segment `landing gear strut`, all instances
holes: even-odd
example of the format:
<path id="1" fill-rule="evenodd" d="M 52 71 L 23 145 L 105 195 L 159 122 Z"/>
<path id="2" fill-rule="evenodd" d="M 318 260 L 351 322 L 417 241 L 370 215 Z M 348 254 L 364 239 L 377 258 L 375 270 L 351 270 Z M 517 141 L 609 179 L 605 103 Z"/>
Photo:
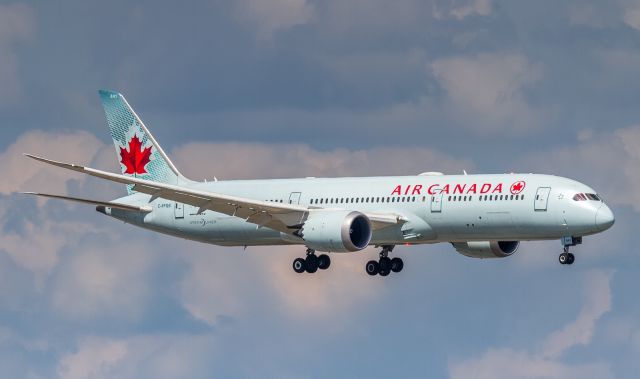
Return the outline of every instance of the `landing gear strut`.
<path id="1" fill-rule="evenodd" d="M 315 250 L 311 249 L 307 249 L 307 254 L 306 258 L 296 258 L 293 262 L 293 270 L 297 273 L 304 273 L 302 272 L 315 273 L 318 269 L 323 270 L 328 269 L 331 263 L 330 257 L 326 254 L 322 254 L 319 256 L 315 256 Z"/>
<path id="2" fill-rule="evenodd" d="M 397 273 L 402 271 L 404 265 L 402 259 L 398 257 L 390 258 L 388 256 L 395 246 L 393 245 L 385 245 L 380 253 L 380 257 L 378 261 L 372 260 L 368 262 L 365 267 L 366 273 L 372 276 L 378 275 L 383 276 L 388 276 L 392 272 Z"/>
<path id="3" fill-rule="evenodd" d="M 563 245 L 563 252 L 559 256 L 559 260 L 560 264 L 565 265 L 570 265 L 574 263 L 575 258 L 574 254 L 569 252 L 569 247 L 578 245 L 582 243 L 582 237 L 574 237 L 568 236 L 570 237 L 562 237 L 561 241 Z"/>

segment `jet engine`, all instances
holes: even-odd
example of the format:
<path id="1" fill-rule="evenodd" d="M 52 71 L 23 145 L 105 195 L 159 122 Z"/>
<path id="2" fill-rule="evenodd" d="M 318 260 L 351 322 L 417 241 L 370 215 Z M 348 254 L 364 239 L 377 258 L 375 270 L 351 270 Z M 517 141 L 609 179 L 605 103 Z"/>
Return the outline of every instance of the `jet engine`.
<path id="1" fill-rule="evenodd" d="M 519 246 L 520 241 L 473 241 L 469 242 L 456 242 L 452 244 L 459 253 L 472 258 L 502 258 L 507 257 L 515 253 Z"/>
<path id="2" fill-rule="evenodd" d="M 315 250 L 330 252 L 352 252 L 362 250 L 368 246 L 372 236 L 372 226 L 368 217 L 360 212 L 352 211 L 343 211 L 322 210 L 318 211 L 312 211 L 297 235 L 303 239 L 308 247 Z"/>

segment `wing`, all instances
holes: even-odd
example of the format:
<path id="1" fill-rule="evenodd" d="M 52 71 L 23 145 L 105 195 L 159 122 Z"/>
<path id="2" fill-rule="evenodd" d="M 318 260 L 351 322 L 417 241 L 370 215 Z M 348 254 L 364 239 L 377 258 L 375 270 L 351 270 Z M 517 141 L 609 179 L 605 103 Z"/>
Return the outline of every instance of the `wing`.
<path id="1" fill-rule="evenodd" d="M 141 179 L 107 172 L 77 165 L 59 162 L 31 155 L 26 153 L 25 155 L 38 161 L 115 182 L 132 185 L 135 191 L 151 195 L 151 201 L 158 198 L 162 198 L 198 207 L 198 212 L 209 210 L 241 218 L 260 227 L 265 226 L 291 235 L 302 227 L 312 209 L 300 205 L 275 203 L 226 195 Z M 403 217 L 391 214 L 365 214 L 371 219 L 374 230 L 385 228 L 406 221 Z"/>

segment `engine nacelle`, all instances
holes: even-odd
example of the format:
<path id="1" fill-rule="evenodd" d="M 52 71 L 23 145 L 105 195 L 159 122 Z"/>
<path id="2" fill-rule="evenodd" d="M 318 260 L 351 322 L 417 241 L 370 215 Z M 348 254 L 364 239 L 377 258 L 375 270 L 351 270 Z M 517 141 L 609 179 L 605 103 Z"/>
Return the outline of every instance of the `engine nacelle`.
<path id="1" fill-rule="evenodd" d="M 298 234 L 305 241 L 307 246 L 312 249 L 327 252 L 352 252 L 362 250 L 368 246 L 372 236 L 372 226 L 370 221 L 367 216 L 359 212 L 353 211 L 342 211 L 320 210 L 318 211 L 312 211 Z"/>
<path id="2" fill-rule="evenodd" d="M 452 244 L 459 253 L 469 257 L 478 258 L 502 258 L 507 257 L 515 253 L 518 249 L 520 241 L 472 241 L 470 242 L 457 242 Z"/>

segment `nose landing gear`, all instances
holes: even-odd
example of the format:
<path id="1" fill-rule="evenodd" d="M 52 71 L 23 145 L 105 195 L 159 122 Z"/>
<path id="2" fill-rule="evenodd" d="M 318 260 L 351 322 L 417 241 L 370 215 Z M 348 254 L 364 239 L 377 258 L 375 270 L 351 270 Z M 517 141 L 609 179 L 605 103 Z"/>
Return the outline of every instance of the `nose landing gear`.
<path id="1" fill-rule="evenodd" d="M 582 243 L 582 237 L 574 237 L 568 236 L 570 237 L 562 237 L 561 241 L 563 245 L 563 252 L 559 256 L 559 263 L 563 265 L 570 265 L 574 263 L 575 258 L 574 254 L 569 252 L 569 247 L 578 245 Z"/>
<path id="2" fill-rule="evenodd" d="M 389 252 L 393 251 L 394 245 L 390 245 L 388 246 L 384 246 L 380 253 L 380 257 L 378 261 L 372 260 L 365 265 L 365 269 L 367 273 L 372 276 L 378 275 L 383 276 L 388 276 L 392 272 L 396 273 L 402 271 L 404 265 L 402 259 L 398 257 L 390 258 L 388 256 Z"/>
<path id="3" fill-rule="evenodd" d="M 306 258 L 296 258 L 293 262 L 293 270 L 297 273 L 304 273 L 302 272 L 315 273 L 318 269 L 325 270 L 329 268 L 331 263 L 330 257 L 326 254 L 322 254 L 319 256 L 315 256 L 315 250 L 311 249 L 307 249 L 307 254 Z"/>

